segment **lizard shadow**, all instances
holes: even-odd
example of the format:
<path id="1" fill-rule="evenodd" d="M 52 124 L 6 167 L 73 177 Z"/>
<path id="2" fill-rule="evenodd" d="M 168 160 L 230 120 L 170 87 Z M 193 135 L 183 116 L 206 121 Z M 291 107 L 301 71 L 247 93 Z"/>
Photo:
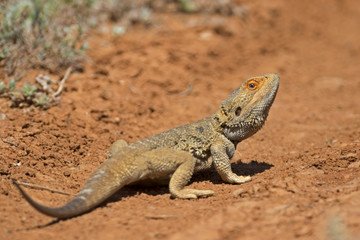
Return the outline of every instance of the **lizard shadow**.
<path id="1" fill-rule="evenodd" d="M 43 224 L 37 225 L 32 227 L 20 228 L 14 230 L 10 230 L 9 233 L 16 232 L 29 231 L 37 229 L 42 229 L 48 227 L 49 227 L 58 223 L 61 221 L 65 221 L 68 219 L 63 220 L 57 219 L 53 220 L 50 221 L 50 222 Z"/>
<path id="2" fill-rule="evenodd" d="M 109 203 L 113 202 L 117 202 L 121 200 L 123 198 L 129 197 L 141 194 L 144 194 L 154 196 L 158 195 L 169 194 L 168 186 L 157 186 L 149 185 L 151 186 L 133 185 L 129 185 L 131 186 L 126 186 L 122 188 L 102 204 L 98 206 L 101 207 L 105 206 Z"/>
<path id="3" fill-rule="evenodd" d="M 253 176 L 259 173 L 261 173 L 273 167 L 274 165 L 263 162 L 252 161 L 248 163 L 239 162 L 231 164 L 232 171 L 236 174 L 240 176 Z M 195 174 L 191 182 L 194 182 L 209 181 L 214 184 L 220 184 L 224 183 L 224 182 L 214 168 L 210 168 L 212 169 L 205 170 Z"/>

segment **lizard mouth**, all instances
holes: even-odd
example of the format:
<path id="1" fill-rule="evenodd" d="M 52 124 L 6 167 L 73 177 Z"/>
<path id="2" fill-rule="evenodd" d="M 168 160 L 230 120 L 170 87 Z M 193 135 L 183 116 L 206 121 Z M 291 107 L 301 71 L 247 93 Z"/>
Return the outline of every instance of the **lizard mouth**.
<path id="1" fill-rule="evenodd" d="M 244 139 L 249 137 L 254 134 L 259 130 L 260 130 L 266 120 L 262 117 L 258 117 L 256 118 L 250 119 L 249 121 L 236 123 L 227 124 L 224 129 L 224 133 L 226 137 L 232 140 L 235 140 L 240 141 Z"/>
<path id="2" fill-rule="evenodd" d="M 224 132 L 225 135 L 228 139 L 233 140 L 237 140 L 244 139 L 245 135 L 244 129 L 242 126 L 241 128 L 239 124 L 235 124 L 237 125 L 227 126 L 225 127 Z"/>

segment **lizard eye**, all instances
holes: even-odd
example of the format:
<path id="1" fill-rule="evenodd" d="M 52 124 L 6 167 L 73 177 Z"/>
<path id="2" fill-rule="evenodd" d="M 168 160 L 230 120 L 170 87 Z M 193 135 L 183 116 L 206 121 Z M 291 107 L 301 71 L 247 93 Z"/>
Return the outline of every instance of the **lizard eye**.
<path id="1" fill-rule="evenodd" d="M 249 81 L 247 85 L 248 89 L 253 90 L 254 90 L 258 87 L 258 83 L 256 81 L 252 80 L 253 81 Z"/>
<path id="2" fill-rule="evenodd" d="M 235 111 L 235 115 L 238 116 L 240 115 L 242 109 L 240 108 L 242 107 L 237 107 Z"/>

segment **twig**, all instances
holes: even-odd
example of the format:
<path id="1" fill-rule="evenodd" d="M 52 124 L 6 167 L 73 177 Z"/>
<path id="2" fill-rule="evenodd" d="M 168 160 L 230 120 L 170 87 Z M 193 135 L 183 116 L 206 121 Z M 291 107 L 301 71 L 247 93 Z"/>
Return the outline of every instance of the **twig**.
<path id="1" fill-rule="evenodd" d="M 180 96 L 185 96 L 189 95 L 192 91 L 193 87 L 191 83 L 189 83 L 187 87 L 188 88 L 178 94 L 182 95 Z"/>
<path id="2" fill-rule="evenodd" d="M 52 189 L 47 187 L 36 185 L 28 183 L 21 182 L 14 180 L 12 181 L 14 181 L 18 184 L 23 186 L 30 187 L 36 189 L 45 190 L 55 193 L 57 193 L 65 195 L 75 196 L 75 194 L 70 193 L 57 190 Z"/>
<path id="3" fill-rule="evenodd" d="M 14 143 L 4 140 L 3 137 L 0 136 L 0 138 L 3 142 L 8 144 L 12 146 L 18 147 L 18 145 Z"/>
<path id="4" fill-rule="evenodd" d="M 144 69 L 139 69 L 135 74 L 130 77 L 135 78 L 136 78 L 142 74 L 143 70 Z"/>
<path id="5" fill-rule="evenodd" d="M 145 218 L 150 219 L 158 220 L 163 219 L 174 218 L 178 218 L 178 216 L 174 215 L 168 215 L 164 214 L 166 215 L 149 215 L 145 216 Z"/>
<path id="6" fill-rule="evenodd" d="M 65 82 L 69 76 L 71 72 L 72 68 L 73 67 L 69 67 L 66 72 L 63 78 L 60 83 L 58 90 L 53 94 L 53 98 L 57 97 L 62 91 L 63 87 L 63 86 Z"/>

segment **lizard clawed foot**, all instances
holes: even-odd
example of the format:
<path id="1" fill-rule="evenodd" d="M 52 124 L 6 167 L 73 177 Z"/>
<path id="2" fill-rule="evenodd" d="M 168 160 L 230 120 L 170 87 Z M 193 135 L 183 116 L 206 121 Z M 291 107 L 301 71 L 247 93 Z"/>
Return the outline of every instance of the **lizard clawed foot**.
<path id="1" fill-rule="evenodd" d="M 187 199 L 196 199 L 200 197 L 207 197 L 215 195 L 216 194 L 212 191 L 210 190 L 206 190 L 188 189 L 184 189 L 174 192 L 171 193 L 172 197 L 176 198 Z"/>
<path id="2" fill-rule="evenodd" d="M 235 174 L 231 174 L 233 175 L 227 176 L 227 178 L 223 179 L 225 181 L 229 183 L 238 184 L 240 184 L 251 181 L 253 179 L 249 176 L 239 176 Z"/>

